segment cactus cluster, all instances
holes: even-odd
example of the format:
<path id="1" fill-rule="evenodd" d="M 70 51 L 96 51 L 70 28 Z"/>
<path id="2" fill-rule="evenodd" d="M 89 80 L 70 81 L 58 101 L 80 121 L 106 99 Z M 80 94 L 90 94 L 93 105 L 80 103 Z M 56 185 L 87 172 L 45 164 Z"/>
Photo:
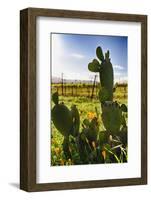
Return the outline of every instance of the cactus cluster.
<path id="1" fill-rule="evenodd" d="M 57 92 L 56 92 L 52 95 L 52 99 L 55 105 L 54 106 L 51 111 L 52 121 L 54 125 L 57 129 L 63 136 L 64 137 L 63 144 L 62 143 L 64 154 L 67 159 L 72 157 L 70 150 L 71 143 L 74 143 L 76 147 L 80 159 L 80 163 L 79 161 L 78 164 L 82 164 L 83 163 L 88 164 L 97 161 L 104 158 L 98 157 L 96 146 L 98 145 L 98 138 L 99 126 L 97 117 L 94 117 L 91 121 L 87 119 L 84 120 L 82 124 L 82 131 L 80 131 L 80 117 L 79 112 L 76 106 L 72 105 L 70 110 L 63 102 L 59 103 L 59 97 Z"/>
<path id="2" fill-rule="evenodd" d="M 113 101 L 113 92 L 115 92 L 114 81 L 114 75 L 112 63 L 111 64 L 109 49 L 105 54 L 105 58 L 101 47 L 97 47 L 96 51 L 96 55 L 98 59 L 93 59 L 93 61 L 88 64 L 88 69 L 92 72 L 97 72 L 99 73 L 100 81 L 100 87 L 98 95 L 99 99 L 101 103 L 102 111 L 102 119 L 104 126 L 108 133 L 113 134 L 115 134 L 119 132 L 122 125 L 124 114 L 123 116 L 123 112 L 127 112 L 127 108 L 125 104 L 122 104 L 120 107 L 119 103 Z"/>

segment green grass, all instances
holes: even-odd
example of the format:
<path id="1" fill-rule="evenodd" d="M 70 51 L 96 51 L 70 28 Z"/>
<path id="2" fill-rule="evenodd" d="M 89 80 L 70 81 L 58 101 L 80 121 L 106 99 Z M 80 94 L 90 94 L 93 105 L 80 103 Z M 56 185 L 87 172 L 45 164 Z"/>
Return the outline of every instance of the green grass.
<path id="1" fill-rule="evenodd" d="M 94 96 L 92 97 L 97 98 L 99 89 L 99 84 L 95 85 L 94 90 L 93 89 L 93 84 L 87 84 L 73 83 L 67 83 L 63 85 L 63 91 L 62 90 L 62 85 L 58 83 L 59 84 L 53 84 L 51 85 L 52 89 L 52 93 L 55 93 L 53 92 L 57 91 L 60 97 L 60 95 L 71 97 L 69 96 L 85 97 L 89 97 Z M 127 85 L 122 86 L 124 87 L 118 86 L 116 89 L 116 97 L 120 98 L 122 97 L 127 98 L 126 93 L 127 95 Z M 61 93 L 63 92 L 63 94 Z"/>
<path id="2" fill-rule="evenodd" d="M 79 97 L 67 96 L 59 96 L 59 98 L 60 102 L 64 102 L 65 105 L 70 109 L 72 105 L 76 105 L 79 111 L 80 115 L 80 123 L 81 121 L 80 128 L 81 131 L 82 127 L 82 123 L 84 119 L 89 118 L 91 113 L 95 115 L 96 113 L 96 107 L 98 111 L 101 115 L 101 108 L 99 100 L 96 98 L 92 99 L 84 96 Z M 51 123 L 51 143 L 50 147 L 51 157 L 51 165 L 69 165 L 73 164 L 71 160 L 66 160 L 62 149 L 63 137 L 54 126 L 52 122 Z M 121 105 L 123 103 L 127 105 L 127 94 L 125 94 L 119 87 L 114 94 L 114 101 L 118 101 Z M 99 116 L 100 130 L 100 131 L 104 131 L 104 129 L 103 124 L 101 120 L 101 116 Z M 54 103 L 52 103 L 51 107 L 55 106 L 54 105 Z"/>

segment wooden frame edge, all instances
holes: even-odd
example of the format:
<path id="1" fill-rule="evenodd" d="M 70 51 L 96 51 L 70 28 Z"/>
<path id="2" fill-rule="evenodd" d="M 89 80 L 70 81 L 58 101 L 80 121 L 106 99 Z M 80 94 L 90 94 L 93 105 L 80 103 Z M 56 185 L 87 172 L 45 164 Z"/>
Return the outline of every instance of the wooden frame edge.
<path id="1" fill-rule="evenodd" d="M 35 186 L 36 182 L 36 125 L 36 61 L 35 63 L 36 58 L 36 54 L 34 54 L 36 46 L 36 42 L 35 33 L 36 30 L 35 19 L 29 9 L 25 9 L 20 12 L 20 188 L 26 191 L 30 191 Z"/>
<path id="2" fill-rule="evenodd" d="M 20 12 L 20 189 L 26 190 L 27 192 L 29 183 L 28 176 L 28 169 L 29 171 L 28 164 L 28 152 L 26 151 L 28 147 L 27 140 L 28 142 L 28 134 L 27 136 L 28 128 L 28 67 L 25 66 L 28 66 L 28 9 L 27 9 Z"/>

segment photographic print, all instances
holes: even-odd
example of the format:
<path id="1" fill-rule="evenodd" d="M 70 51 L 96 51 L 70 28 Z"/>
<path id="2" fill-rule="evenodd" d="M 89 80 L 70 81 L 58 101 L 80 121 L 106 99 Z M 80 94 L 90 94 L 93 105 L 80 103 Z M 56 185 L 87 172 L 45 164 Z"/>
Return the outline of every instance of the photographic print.
<path id="1" fill-rule="evenodd" d="M 127 64 L 128 60 L 127 53 L 127 48 L 128 38 L 124 36 L 96 35 L 77 34 L 55 33 L 51 33 L 51 72 L 51 116 L 51 120 L 50 165 L 55 166 L 80 165 L 91 164 L 124 163 L 128 161 L 128 127 L 127 123 L 128 119 L 128 69 Z"/>

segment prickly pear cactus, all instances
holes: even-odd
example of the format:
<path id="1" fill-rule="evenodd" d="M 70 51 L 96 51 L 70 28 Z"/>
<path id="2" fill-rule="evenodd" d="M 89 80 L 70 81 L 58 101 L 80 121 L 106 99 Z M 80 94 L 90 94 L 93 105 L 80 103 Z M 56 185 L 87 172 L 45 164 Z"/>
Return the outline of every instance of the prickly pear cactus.
<path id="1" fill-rule="evenodd" d="M 52 95 L 52 99 L 55 104 L 51 112 L 52 120 L 54 125 L 59 132 L 64 136 L 64 140 L 62 144 L 63 149 L 65 157 L 67 158 L 71 158 L 70 147 L 70 136 L 71 134 L 74 138 L 78 138 L 79 136 L 80 118 L 79 112 L 75 105 L 72 106 L 70 111 L 64 104 L 65 103 L 59 103 L 59 97 L 57 92 Z"/>
<path id="2" fill-rule="evenodd" d="M 92 72 L 97 72 L 99 73 L 100 81 L 100 87 L 98 95 L 99 99 L 101 103 L 102 113 L 102 119 L 104 126 L 108 133 L 113 134 L 114 134 L 120 131 L 120 128 L 123 122 L 123 120 L 124 116 L 123 116 L 122 112 L 127 112 L 127 108 L 126 105 L 122 104 L 121 107 L 117 102 L 113 102 L 114 81 L 114 76 L 112 64 L 110 61 L 110 56 L 109 51 L 106 52 L 104 57 L 102 49 L 101 47 L 97 47 L 96 51 L 96 55 L 99 60 L 95 59 L 90 63 L 88 65 L 88 69 Z"/>
<path id="3" fill-rule="evenodd" d="M 88 65 L 88 69 L 92 72 L 99 72 L 100 82 L 100 89 L 101 91 L 103 87 L 103 92 L 101 92 L 99 93 L 99 97 L 101 102 L 108 101 L 112 101 L 113 99 L 113 87 L 114 77 L 112 63 L 111 64 L 109 56 L 109 52 L 108 50 L 105 54 L 105 59 L 101 47 L 97 47 L 96 52 L 96 54 L 99 60 L 95 59 L 90 63 Z"/>
<path id="4" fill-rule="evenodd" d="M 52 95 L 52 99 L 55 104 L 55 105 L 52 110 L 51 112 L 52 120 L 55 126 L 58 130 L 63 136 L 67 136 L 69 135 L 72 128 L 72 115 L 70 110 L 62 103 L 59 104 L 59 99 L 58 94 L 57 92 Z"/>

